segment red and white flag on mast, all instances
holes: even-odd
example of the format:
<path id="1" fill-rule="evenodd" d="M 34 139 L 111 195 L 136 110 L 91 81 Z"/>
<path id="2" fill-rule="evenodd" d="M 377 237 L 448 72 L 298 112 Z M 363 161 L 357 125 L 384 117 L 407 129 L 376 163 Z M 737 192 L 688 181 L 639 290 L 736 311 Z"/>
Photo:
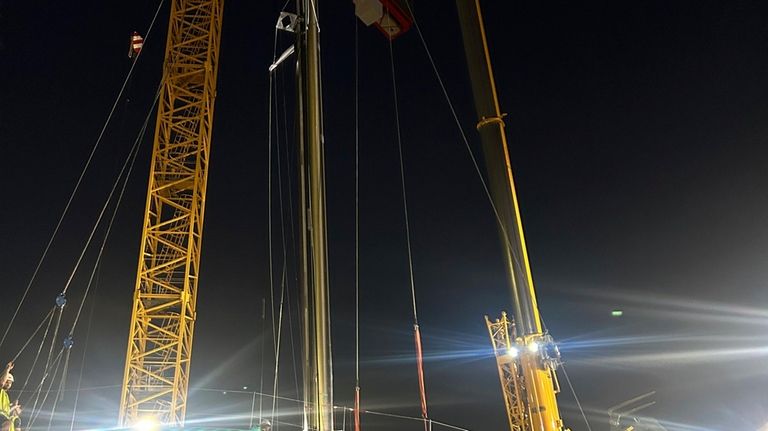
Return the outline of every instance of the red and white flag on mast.
<path id="1" fill-rule="evenodd" d="M 131 36 L 128 57 L 133 58 L 137 56 L 140 52 L 143 47 L 144 39 L 138 32 L 134 31 Z"/>

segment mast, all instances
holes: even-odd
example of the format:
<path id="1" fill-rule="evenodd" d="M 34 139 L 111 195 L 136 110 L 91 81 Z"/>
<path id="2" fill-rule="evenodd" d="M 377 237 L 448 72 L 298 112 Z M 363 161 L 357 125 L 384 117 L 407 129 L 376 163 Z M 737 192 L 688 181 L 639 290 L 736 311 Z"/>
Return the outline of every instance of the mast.
<path id="1" fill-rule="evenodd" d="M 333 403 L 330 335 L 330 320 L 327 263 L 324 157 L 324 146 L 322 132 L 318 6 L 319 0 L 297 0 L 298 23 L 296 48 L 298 61 L 297 73 L 299 132 L 299 158 L 301 214 L 300 218 L 301 242 L 300 271 L 302 292 L 304 364 L 303 368 L 304 404 L 304 430 L 333 431 Z"/>
<path id="2" fill-rule="evenodd" d="M 468 65 L 478 118 L 477 129 L 480 134 L 486 165 L 488 183 L 498 219 L 498 226 L 505 258 L 505 267 L 514 305 L 514 323 L 509 323 L 505 314 L 494 323 L 486 318 L 497 359 L 511 430 L 516 431 L 556 431 L 563 430 L 555 395 L 559 391 L 555 371 L 559 358 L 556 346 L 543 330 L 538 308 L 511 166 L 503 116 L 499 105 L 479 0 L 457 0 L 458 8 Z"/>

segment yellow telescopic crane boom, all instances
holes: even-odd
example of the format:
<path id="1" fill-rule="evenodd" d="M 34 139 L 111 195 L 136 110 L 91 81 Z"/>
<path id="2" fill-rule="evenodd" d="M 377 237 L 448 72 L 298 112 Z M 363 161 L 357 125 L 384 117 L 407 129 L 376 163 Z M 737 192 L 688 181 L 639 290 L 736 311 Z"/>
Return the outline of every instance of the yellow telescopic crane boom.
<path id="1" fill-rule="evenodd" d="M 512 172 L 502 113 L 499 106 L 479 0 L 457 0 L 466 54 L 479 121 L 477 127 L 481 137 L 486 164 L 488 183 L 499 224 L 499 229 L 505 254 L 506 269 L 514 303 L 514 321 L 510 322 L 505 313 L 496 321 L 486 320 L 496 356 L 511 431 L 564 431 L 555 395 L 559 392 L 555 371 L 559 358 L 556 346 L 543 330 L 539 314 Z"/>
<path id="2" fill-rule="evenodd" d="M 183 425 L 185 416 L 196 305 L 211 136 L 222 20 L 223 0 L 172 0 L 150 175 L 121 398 L 119 424 L 127 427 L 145 418 L 176 426 Z"/>

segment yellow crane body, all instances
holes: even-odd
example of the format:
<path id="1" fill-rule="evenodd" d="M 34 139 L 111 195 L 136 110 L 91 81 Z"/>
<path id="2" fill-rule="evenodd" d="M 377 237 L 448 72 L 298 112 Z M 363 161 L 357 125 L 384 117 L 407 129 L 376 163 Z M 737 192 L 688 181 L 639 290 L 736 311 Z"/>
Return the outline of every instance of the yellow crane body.
<path id="1" fill-rule="evenodd" d="M 171 425 L 184 425 L 196 310 L 207 180 L 222 21 L 223 0 L 171 0 L 170 16 L 147 196 L 120 404 L 119 426 L 129 426 L 145 418 Z"/>
<path id="2" fill-rule="evenodd" d="M 496 357 L 509 424 L 511 431 L 565 431 L 556 400 L 559 389 L 555 372 L 559 359 L 559 353 L 551 337 L 544 331 L 539 312 L 513 175 L 506 135 L 504 116 L 500 108 L 479 0 L 457 0 L 458 9 L 478 118 L 477 129 L 480 135 L 486 163 L 487 182 L 496 216 L 506 263 L 505 267 L 514 305 L 514 318 L 511 322 L 504 312 L 499 320 L 493 321 L 485 317 Z"/>

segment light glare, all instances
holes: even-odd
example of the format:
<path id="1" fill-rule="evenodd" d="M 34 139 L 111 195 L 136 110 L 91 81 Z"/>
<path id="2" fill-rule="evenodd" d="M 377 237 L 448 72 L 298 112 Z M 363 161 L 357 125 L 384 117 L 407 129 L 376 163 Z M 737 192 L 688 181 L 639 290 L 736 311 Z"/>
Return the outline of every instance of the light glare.
<path id="1" fill-rule="evenodd" d="M 518 356 L 518 349 L 514 346 L 510 346 L 507 351 L 507 353 L 510 357 L 515 358 Z"/>
<path id="2" fill-rule="evenodd" d="M 158 421 L 152 418 L 144 418 L 139 420 L 133 427 L 134 431 L 155 431 L 159 430 L 159 425 Z"/>

